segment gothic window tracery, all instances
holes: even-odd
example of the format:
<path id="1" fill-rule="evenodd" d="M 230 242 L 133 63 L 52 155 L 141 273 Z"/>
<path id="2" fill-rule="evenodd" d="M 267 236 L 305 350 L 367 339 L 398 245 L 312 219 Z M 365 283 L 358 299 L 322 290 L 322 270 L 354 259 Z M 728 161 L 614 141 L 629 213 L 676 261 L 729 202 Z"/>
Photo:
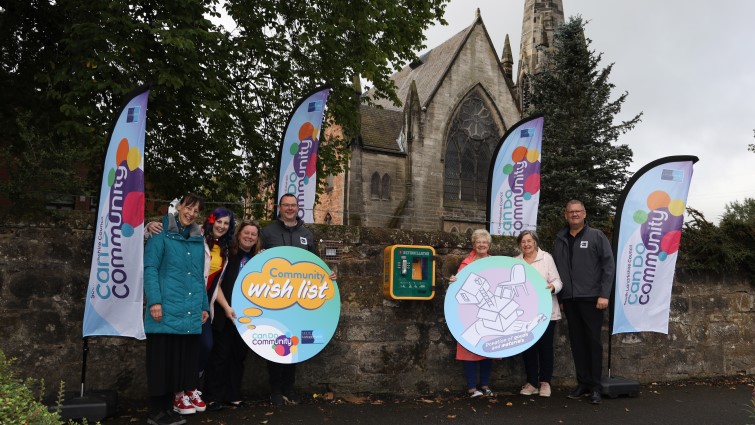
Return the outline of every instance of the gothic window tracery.
<path id="1" fill-rule="evenodd" d="M 492 114 L 478 93 L 474 92 L 463 100 L 451 124 L 444 157 L 444 198 L 447 206 L 462 203 L 485 204 L 487 196 L 488 177 L 491 157 L 499 138 L 499 131 L 493 119 Z"/>

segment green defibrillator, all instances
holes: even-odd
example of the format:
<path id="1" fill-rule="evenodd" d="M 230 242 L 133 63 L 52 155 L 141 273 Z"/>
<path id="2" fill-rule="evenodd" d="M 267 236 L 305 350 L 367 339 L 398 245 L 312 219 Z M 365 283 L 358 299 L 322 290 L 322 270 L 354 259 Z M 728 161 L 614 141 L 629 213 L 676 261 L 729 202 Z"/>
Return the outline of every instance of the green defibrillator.
<path id="1" fill-rule="evenodd" d="M 427 246 L 394 245 L 384 248 L 384 295 L 387 299 L 402 300 L 431 300 L 435 294 L 435 264 L 434 259 L 435 253 L 434 248 Z"/>

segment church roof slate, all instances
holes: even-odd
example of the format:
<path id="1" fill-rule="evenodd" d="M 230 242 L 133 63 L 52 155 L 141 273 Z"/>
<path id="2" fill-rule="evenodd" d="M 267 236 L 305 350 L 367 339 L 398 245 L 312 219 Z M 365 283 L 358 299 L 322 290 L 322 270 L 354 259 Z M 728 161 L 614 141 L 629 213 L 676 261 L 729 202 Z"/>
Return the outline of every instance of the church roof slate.
<path id="1" fill-rule="evenodd" d="M 397 140 L 403 127 L 403 111 L 392 109 L 380 109 L 363 105 L 360 107 L 361 119 L 361 131 L 363 145 L 367 148 L 373 148 L 398 153 L 404 153 L 399 146 Z"/>
<path id="2" fill-rule="evenodd" d="M 426 107 L 430 97 L 442 80 L 466 38 L 476 24 L 476 22 L 450 38 L 435 48 L 430 50 L 420 57 L 421 65 L 413 67 L 409 64 L 391 77 L 397 87 L 397 96 L 403 102 L 407 99 L 412 81 L 416 83 L 419 102 Z M 388 109 L 394 109 L 398 108 L 388 99 L 379 99 L 376 104 Z"/>
<path id="3" fill-rule="evenodd" d="M 468 27 L 450 38 L 435 48 L 428 51 L 419 58 L 421 65 L 415 66 L 407 65 L 391 77 L 397 87 L 397 97 L 404 102 L 408 97 L 412 82 L 415 82 L 420 103 L 426 105 L 433 93 L 441 82 L 445 74 L 476 22 Z M 374 104 L 384 107 L 381 109 L 365 105 L 361 105 L 361 128 L 363 145 L 367 148 L 375 148 L 399 153 L 403 153 L 397 141 L 402 128 L 403 109 L 392 104 L 391 100 L 379 99 Z"/>

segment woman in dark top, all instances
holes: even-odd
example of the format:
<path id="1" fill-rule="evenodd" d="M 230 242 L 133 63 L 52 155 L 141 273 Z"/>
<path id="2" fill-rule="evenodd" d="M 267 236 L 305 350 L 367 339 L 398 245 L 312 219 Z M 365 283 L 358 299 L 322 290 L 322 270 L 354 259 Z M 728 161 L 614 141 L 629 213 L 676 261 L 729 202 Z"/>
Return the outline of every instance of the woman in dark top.
<path id="1" fill-rule="evenodd" d="M 241 382 L 243 375 L 244 363 L 248 348 L 235 326 L 236 314 L 231 306 L 234 285 L 239 272 L 248 261 L 259 252 L 262 245 L 260 234 L 260 226 L 256 222 L 244 221 L 237 226 L 234 242 L 231 247 L 229 258 L 219 285 L 224 296 L 219 296 L 215 302 L 216 313 L 212 323 L 214 342 L 207 371 L 205 390 L 205 398 L 209 401 L 208 410 L 218 410 L 225 404 L 238 407 L 242 405 L 241 390 Z"/>

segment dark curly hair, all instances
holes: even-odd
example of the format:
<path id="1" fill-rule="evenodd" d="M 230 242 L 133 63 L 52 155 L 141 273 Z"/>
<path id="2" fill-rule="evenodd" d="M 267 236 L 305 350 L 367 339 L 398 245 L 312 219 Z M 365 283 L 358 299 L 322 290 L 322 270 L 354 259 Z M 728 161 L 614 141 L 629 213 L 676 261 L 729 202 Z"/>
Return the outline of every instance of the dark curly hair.
<path id="1" fill-rule="evenodd" d="M 233 238 L 235 227 L 235 221 L 233 212 L 223 207 L 218 207 L 206 218 L 203 225 L 204 237 L 207 244 L 210 249 L 215 245 L 215 239 L 212 230 L 215 221 L 220 218 L 229 217 L 229 227 L 227 232 L 222 237 L 217 240 L 221 250 L 221 254 L 222 258 L 227 258 Z"/>

